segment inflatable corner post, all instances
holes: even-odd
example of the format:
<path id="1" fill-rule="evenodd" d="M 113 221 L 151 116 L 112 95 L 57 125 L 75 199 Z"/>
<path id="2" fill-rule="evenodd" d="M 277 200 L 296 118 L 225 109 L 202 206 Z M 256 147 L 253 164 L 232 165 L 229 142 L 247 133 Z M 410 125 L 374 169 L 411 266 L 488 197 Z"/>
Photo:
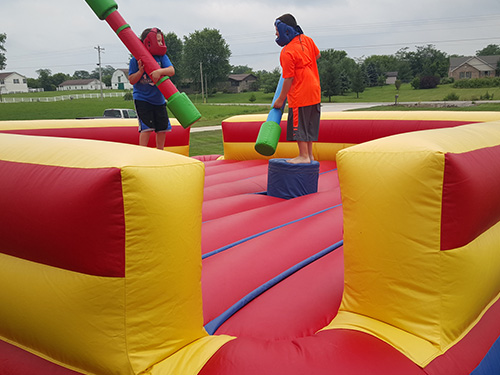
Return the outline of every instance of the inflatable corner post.
<path id="1" fill-rule="evenodd" d="M 274 154 L 280 137 L 281 129 L 280 124 L 283 112 L 286 105 L 286 99 L 281 109 L 273 107 L 269 113 L 266 122 L 263 123 L 259 131 L 255 146 L 255 150 L 260 154 L 266 156 L 270 156 Z M 273 106 L 280 94 L 282 89 L 284 80 L 281 75 L 271 106 Z"/>
<path id="2" fill-rule="evenodd" d="M 500 188 L 500 176 L 491 162 L 500 158 L 500 130 L 497 122 L 402 134 L 357 145 L 340 151 L 337 156 L 340 186 L 343 193 L 345 282 L 344 296 L 338 313 L 330 327 L 364 331 L 377 336 L 399 350 L 421 367 L 425 367 L 433 360 L 444 354 L 465 336 L 499 297 L 500 278 L 497 273 L 500 263 L 500 200 L 497 193 Z M 488 183 L 484 183 L 484 176 L 488 176 Z M 482 280 L 478 284 L 470 280 Z"/>
<path id="3" fill-rule="evenodd" d="M 100 20 L 105 20 L 116 33 L 120 39 L 137 60 L 142 60 L 147 74 L 150 75 L 155 70 L 159 69 L 159 65 L 144 45 L 118 12 L 118 6 L 114 0 L 85 0 Z M 185 93 L 180 93 L 168 77 L 164 77 L 155 83 L 167 100 L 167 106 L 183 127 L 187 128 L 201 118 L 201 114 L 190 100 Z"/>

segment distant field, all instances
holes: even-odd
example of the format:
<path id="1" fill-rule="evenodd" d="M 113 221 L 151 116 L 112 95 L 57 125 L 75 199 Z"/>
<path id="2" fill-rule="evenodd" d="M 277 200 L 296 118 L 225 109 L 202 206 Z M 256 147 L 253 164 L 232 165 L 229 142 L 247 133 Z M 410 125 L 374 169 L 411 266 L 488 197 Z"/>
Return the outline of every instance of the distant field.
<path id="1" fill-rule="evenodd" d="M 368 88 L 361 94 L 359 99 L 352 93 L 342 96 L 332 97 L 332 102 L 344 103 L 369 102 L 384 102 L 389 105 L 368 109 L 369 111 L 388 110 L 443 110 L 466 111 L 500 111 L 500 104 L 494 103 L 483 104 L 469 107 L 430 108 L 394 106 L 395 94 L 399 95 L 398 102 L 409 102 L 442 101 L 449 93 L 455 93 L 462 101 L 474 101 L 487 94 L 495 100 L 500 100 L 500 88 L 476 89 L 455 89 L 450 85 L 443 85 L 431 90 L 414 90 L 407 84 L 403 84 L 398 94 L 394 86 L 388 86 Z M 0 103 L 0 121 L 11 120 L 56 119 L 70 119 L 81 117 L 101 116 L 105 108 L 133 108 L 133 101 L 125 101 L 121 96 L 116 98 L 81 99 L 53 102 Z M 253 93 L 248 92 L 239 94 L 217 94 L 208 98 L 208 104 L 202 104 L 201 96 L 193 95 L 191 99 L 202 115 L 201 119 L 192 126 L 194 127 L 220 125 L 224 119 L 235 115 L 257 113 L 268 113 L 273 94 L 265 94 L 261 92 Z M 222 133 L 218 131 L 191 133 L 191 155 L 223 154 Z M 46 92 L 27 94 L 3 95 L 3 97 L 40 97 L 68 95 L 72 92 Z M 239 105 L 251 103 L 249 99 L 253 94 L 256 98 L 255 102 L 263 105 Z M 328 98 L 323 98 L 323 102 L 328 102 Z M 73 94 L 82 94 L 80 90 Z M 230 105 L 213 105 L 226 103 Z"/>
<path id="2" fill-rule="evenodd" d="M 57 119 L 73 119 L 79 117 L 85 117 L 102 116 L 104 110 L 108 108 L 134 108 L 132 101 L 126 101 L 121 97 L 115 98 L 80 99 L 52 102 L 0 103 L 0 121 L 11 120 Z M 195 104 L 203 117 L 192 126 L 196 127 L 203 126 L 220 125 L 222 119 L 239 114 L 260 113 L 266 113 L 269 109 L 270 105 L 255 106 L 245 105 L 225 105 Z M 34 93 L 29 95 L 36 98 L 40 93 Z M 61 93 L 53 92 L 53 96 L 61 95 Z M 29 97 L 27 93 L 22 97 Z M 21 93 L 16 95 L 21 98 Z"/>

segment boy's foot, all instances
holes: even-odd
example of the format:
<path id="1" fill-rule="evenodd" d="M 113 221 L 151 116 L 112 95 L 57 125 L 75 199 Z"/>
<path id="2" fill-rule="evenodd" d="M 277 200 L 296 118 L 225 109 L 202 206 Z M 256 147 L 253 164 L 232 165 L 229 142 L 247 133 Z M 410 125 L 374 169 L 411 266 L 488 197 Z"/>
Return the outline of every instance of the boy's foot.
<path id="1" fill-rule="evenodd" d="M 299 156 L 292 159 L 287 160 L 288 163 L 294 164 L 311 163 L 311 161 L 308 156 L 306 157 Z"/>

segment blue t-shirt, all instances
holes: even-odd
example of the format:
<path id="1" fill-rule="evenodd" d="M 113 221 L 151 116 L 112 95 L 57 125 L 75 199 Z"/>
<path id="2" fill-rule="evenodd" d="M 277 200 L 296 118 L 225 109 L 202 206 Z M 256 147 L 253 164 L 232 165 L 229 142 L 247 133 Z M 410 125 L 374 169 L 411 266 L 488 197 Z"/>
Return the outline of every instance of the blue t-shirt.
<path id="1" fill-rule="evenodd" d="M 136 100 L 146 101 L 154 105 L 162 105 L 165 103 L 165 99 L 162 93 L 157 87 L 151 78 L 150 78 L 145 71 L 140 80 L 134 85 L 133 90 L 133 99 Z M 165 68 L 173 65 L 166 54 L 162 56 L 153 56 L 156 61 L 157 61 L 161 68 Z M 139 69 L 137 61 L 135 57 L 132 57 L 129 64 L 129 75 L 136 73 Z"/>

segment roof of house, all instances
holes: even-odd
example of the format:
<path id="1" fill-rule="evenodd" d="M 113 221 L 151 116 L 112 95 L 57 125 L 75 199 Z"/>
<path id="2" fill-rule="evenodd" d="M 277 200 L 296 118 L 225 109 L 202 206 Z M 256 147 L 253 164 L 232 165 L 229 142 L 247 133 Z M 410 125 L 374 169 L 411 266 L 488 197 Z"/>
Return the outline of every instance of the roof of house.
<path id="1" fill-rule="evenodd" d="M 231 74 L 227 77 L 231 80 L 238 81 L 243 81 L 251 77 L 254 79 L 258 79 L 257 78 L 255 75 L 251 74 Z"/>
<path id="2" fill-rule="evenodd" d="M 116 70 L 121 71 L 126 75 L 124 76 L 128 77 L 129 73 L 129 69 L 127 68 L 121 68 Z"/>
<path id="3" fill-rule="evenodd" d="M 14 72 L 0 72 L 0 79 L 4 79 L 10 76 L 11 75 L 16 74 L 22 77 L 26 77 L 18 73 Z"/>
<path id="4" fill-rule="evenodd" d="M 393 71 L 391 72 L 386 72 L 386 76 L 389 78 L 390 77 L 396 77 L 398 76 L 398 72 L 397 71 Z"/>
<path id="5" fill-rule="evenodd" d="M 477 69 L 482 71 L 496 69 L 497 64 L 500 59 L 499 55 L 493 56 L 477 56 L 455 57 L 450 57 L 450 72 L 465 64 L 468 64 L 473 67 Z"/>
<path id="6" fill-rule="evenodd" d="M 76 80 L 68 80 L 63 82 L 58 86 L 63 86 L 82 85 L 87 85 L 93 82 L 100 82 L 96 79 L 80 79 Z"/>

